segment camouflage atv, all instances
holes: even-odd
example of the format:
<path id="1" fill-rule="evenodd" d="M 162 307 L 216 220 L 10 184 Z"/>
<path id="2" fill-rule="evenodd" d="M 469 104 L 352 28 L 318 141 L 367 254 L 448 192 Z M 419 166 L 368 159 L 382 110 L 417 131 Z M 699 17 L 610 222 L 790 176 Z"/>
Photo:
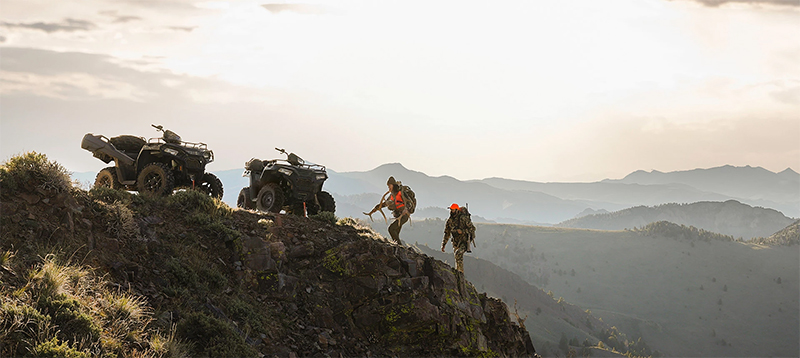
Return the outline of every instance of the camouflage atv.
<path id="1" fill-rule="evenodd" d="M 293 153 L 288 154 L 282 149 L 274 148 L 281 153 L 287 155 L 287 160 L 262 160 L 254 158 L 247 162 L 243 176 L 249 177 L 250 185 L 240 191 L 237 201 L 237 206 L 241 208 L 256 209 L 266 212 L 279 212 L 283 210 L 289 213 L 302 216 L 306 214 L 313 215 L 323 211 L 335 212 L 335 201 L 331 194 L 322 190 L 323 183 L 328 177 L 324 166 L 305 162 L 304 160 Z"/>
<path id="2" fill-rule="evenodd" d="M 163 132 L 162 138 L 151 138 L 148 142 L 142 137 L 127 135 L 109 138 L 102 135 L 86 134 L 82 141 L 82 148 L 92 152 L 93 156 L 107 163 L 114 161 L 115 165 L 101 170 L 97 175 L 94 185 L 140 192 L 150 192 L 162 195 L 170 195 L 175 188 L 185 187 L 197 189 L 219 200 L 223 195 L 223 184 L 214 174 L 205 172 L 206 165 L 214 161 L 213 151 L 207 149 L 207 144 L 184 142 L 179 135 L 158 125 L 151 125 L 158 131 Z"/>

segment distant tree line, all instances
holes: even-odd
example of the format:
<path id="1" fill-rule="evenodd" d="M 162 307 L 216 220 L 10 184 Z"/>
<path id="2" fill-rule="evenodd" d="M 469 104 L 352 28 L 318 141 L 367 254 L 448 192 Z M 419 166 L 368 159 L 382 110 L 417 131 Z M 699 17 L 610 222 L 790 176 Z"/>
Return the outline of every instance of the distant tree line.
<path id="1" fill-rule="evenodd" d="M 752 239 L 750 242 L 757 244 L 772 246 L 788 246 L 800 244 L 800 220 L 798 220 L 784 229 L 766 238 L 761 237 Z"/>
<path id="2" fill-rule="evenodd" d="M 646 225 L 640 228 L 633 227 L 633 231 L 646 236 L 664 236 L 682 240 L 697 241 L 709 241 L 713 240 L 722 241 L 735 241 L 733 236 L 721 234 L 704 230 L 691 226 L 681 225 L 666 221 L 658 221 Z"/>

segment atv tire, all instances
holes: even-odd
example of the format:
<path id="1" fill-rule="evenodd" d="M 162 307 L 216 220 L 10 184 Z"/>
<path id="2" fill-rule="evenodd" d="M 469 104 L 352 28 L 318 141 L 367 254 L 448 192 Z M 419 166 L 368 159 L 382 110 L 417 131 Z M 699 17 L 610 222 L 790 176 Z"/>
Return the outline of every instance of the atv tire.
<path id="1" fill-rule="evenodd" d="M 237 207 L 245 209 L 254 209 L 255 206 L 252 200 L 250 192 L 250 187 L 244 187 L 240 192 L 237 199 Z"/>
<path id="2" fill-rule="evenodd" d="M 319 204 L 321 212 L 327 211 L 333 213 L 335 212 L 335 201 L 332 195 L 325 191 L 320 191 L 317 195 L 317 200 Z"/>
<path id="3" fill-rule="evenodd" d="M 165 164 L 156 162 L 156 163 L 147 164 L 137 177 L 137 188 L 140 193 L 144 193 L 147 192 L 159 195 L 167 195 L 171 194 L 175 186 L 175 182 L 173 174 Z"/>
<path id="4" fill-rule="evenodd" d="M 113 189 L 121 189 L 122 185 L 117 178 L 116 167 L 108 167 L 101 170 L 97 175 L 95 180 L 94 187 L 107 187 Z"/>
<path id="5" fill-rule="evenodd" d="M 144 139 L 140 137 L 129 135 L 122 135 L 116 137 L 110 138 L 109 141 L 116 149 L 120 151 L 134 153 L 132 152 L 138 153 L 141 149 L 146 143 Z"/>
<path id="6" fill-rule="evenodd" d="M 260 189 L 257 199 L 257 209 L 264 212 L 272 212 L 276 213 L 280 211 L 283 205 L 284 199 L 283 194 L 278 185 L 274 183 L 268 183 Z"/>
<path id="7" fill-rule="evenodd" d="M 223 198 L 223 185 L 220 179 L 215 175 L 211 173 L 205 173 L 200 181 L 196 186 L 197 189 L 206 194 L 211 196 L 212 198 L 219 199 Z"/>

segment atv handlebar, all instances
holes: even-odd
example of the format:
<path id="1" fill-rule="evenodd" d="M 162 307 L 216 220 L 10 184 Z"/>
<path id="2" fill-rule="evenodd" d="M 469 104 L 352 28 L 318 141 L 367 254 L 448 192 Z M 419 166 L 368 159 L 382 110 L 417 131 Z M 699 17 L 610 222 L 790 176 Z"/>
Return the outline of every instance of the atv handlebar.
<path id="1" fill-rule="evenodd" d="M 150 125 L 158 130 L 156 131 L 160 131 L 163 132 L 164 130 L 163 131 L 163 126 L 161 125 L 156 125 L 152 124 Z"/>

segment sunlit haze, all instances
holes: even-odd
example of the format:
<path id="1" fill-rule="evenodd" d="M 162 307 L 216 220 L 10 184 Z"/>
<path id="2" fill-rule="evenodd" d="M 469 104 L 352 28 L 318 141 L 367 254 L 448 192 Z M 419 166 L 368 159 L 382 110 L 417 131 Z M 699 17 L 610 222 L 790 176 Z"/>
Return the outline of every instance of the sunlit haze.
<path id="1" fill-rule="evenodd" d="M 0 17 L 0 119 L 1 159 L 26 151 L 41 151 L 73 171 L 96 171 L 105 165 L 79 146 L 83 134 L 158 136 L 149 124 L 161 124 L 179 133 L 184 140 L 206 142 L 217 156 L 209 171 L 239 168 L 251 157 L 266 159 L 280 156 L 272 148 L 280 147 L 337 171 L 365 171 L 391 161 L 431 175 L 450 175 L 462 180 L 495 177 L 541 181 L 590 181 L 622 177 L 636 169 L 668 171 L 731 165 L 760 166 L 772 171 L 800 168 L 800 8 L 796 1 L 572 0 L 481 2 L 431 1 L 336 1 L 277 4 L 266 1 L 84 1 L 4 0 Z"/>

